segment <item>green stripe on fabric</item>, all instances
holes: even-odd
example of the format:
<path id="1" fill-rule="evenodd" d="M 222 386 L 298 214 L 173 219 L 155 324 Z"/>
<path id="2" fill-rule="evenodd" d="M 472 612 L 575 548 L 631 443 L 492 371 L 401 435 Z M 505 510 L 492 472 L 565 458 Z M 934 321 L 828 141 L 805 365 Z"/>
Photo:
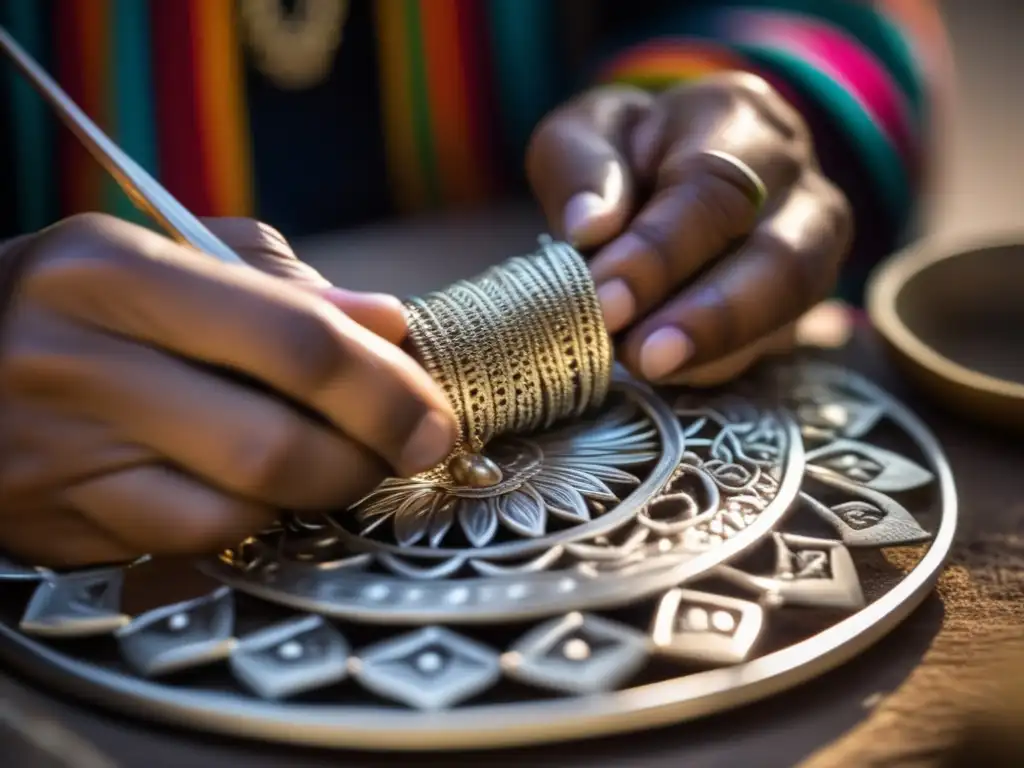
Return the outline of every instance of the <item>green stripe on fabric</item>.
<path id="1" fill-rule="evenodd" d="M 112 0 L 112 51 L 110 79 L 111 83 L 110 92 L 114 101 L 114 139 L 132 159 L 158 179 L 155 115 L 152 93 L 152 70 L 148 0 Z M 150 218 L 138 210 L 116 185 L 108 200 L 109 209 L 116 215 L 140 224 L 150 225 Z"/>
<path id="2" fill-rule="evenodd" d="M 407 31 L 409 50 L 411 96 L 415 138 L 424 174 L 424 178 L 429 204 L 436 207 L 440 202 L 441 198 L 434 139 L 431 123 L 430 102 L 426 60 L 419 0 L 405 0 Z"/>
<path id="3" fill-rule="evenodd" d="M 17 149 L 15 154 L 16 180 L 19 204 L 19 228 L 26 232 L 40 229 L 53 222 L 57 215 L 57 204 L 54 185 L 53 125 L 49 118 L 47 106 L 27 81 L 11 66 L 7 70 L 11 83 L 13 132 Z M 43 12 L 47 6 L 37 0 L 6 0 L 5 6 L 7 11 L 5 23 L 10 34 L 33 56 L 40 60 L 45 49 Z"/>
<path id="4" fill-rule="evenodd" d="M 555 24 L 558 4 L 549 0 L 488 0 L 490 32 L 494 55 L 503 138 L 508 148 L 519 151 L 525 148 L 533 129 L 548 110 L 554 106 L 557 96 Z"/>

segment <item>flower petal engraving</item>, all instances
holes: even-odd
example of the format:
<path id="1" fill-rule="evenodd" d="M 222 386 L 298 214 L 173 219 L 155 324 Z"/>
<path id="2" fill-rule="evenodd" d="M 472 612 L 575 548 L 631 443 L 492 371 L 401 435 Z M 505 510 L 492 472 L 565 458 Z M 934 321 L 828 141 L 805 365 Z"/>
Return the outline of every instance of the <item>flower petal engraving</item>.
<path id="1" fill-rule="evenodd" d="M 489 456 L 501 467 L 504 480 L 495 487 L 471 494 L 422 478 L 387 480 L 353 506 L 353 515 L 359 526 L 359 535 L 364 537 L 386 524 L 397 547 L 444 549 L 455 521 L 472 548 L 490 546 L 500 527 L 522 538 L 537 538 L 547 534 L 551 516 L 578 525 L 607 512 L 630 489 L 640 484 L 643 474 L 629 468 L 649 466 L 660 458 L 662 449 L 659 428 L 635 403 L 627 402 L 611 408 L 593 421 L 585 421 L 528 438 L 520 437 L 496 440 L 488 449 Z"/>
<path id="2" fill-rule="evenodd" d="M 542 536 L 546 532 L 547 512 L 547 506 L 541 495 L 531 485 L 527 484 L 516 491 L 498 498 L 498 516 L 507 527 L 519 535 L 531 538 Z"/>
<path id="3" fill-rule="evenodd" d="M 585 472 L 608 484 L 631 486 L 639 484 L 640 480 L 634 475 L 616 467 L 598 463 L 599 459 L 589 458 L 574 459 L 570 458 L 559 458 L 558 465 Z"/>
<path id="4" fill-rule="evenodd" d="M 430 520 L 429 533 L 429 543 L 432 548 L 438 548 L 454 521 L 457 500 L 453 498 L 446 498 L 436 505 Z"/>
<path id="5" fill-rule="evenodd" d="M 393 525 L 396 542 L 401 546 L 410 546 L 415 544 L 426 535 L 431 520 L 433 509 L 443 497 L 428 490 L 414 494 L 404 501 L 395 512 Z"/>
<path id="6" fill-rule="evenodd" d="M 497 500 L 492 498 L 484 499 L 463 499 L 459 505 L 457 516 L 463 531 L 471 544 L 476 547 L 486 546 L 494 536 L 498 527 L 498 517 Z"/>
<path id="7" fill-rule="evenodd" d="M 556 485 L 540 478 L 534 480 L 533 485 L 547 503 L 548 510 L 555 516 L 574 522 L 585 522 L 591 518 L 590 510 L 584 497 L 575 489 L 568 485 Z"/>
<path id="8" fill-rule="evenodd" d="M 596 501 L 616 502 L 618 498 L 603 481 L 585 472 L 572 467 L 560 466 L 550 466 L 544 473 L 544 477 L 552 483 L 560 483 L 574 488 L 583 495 Z"/>

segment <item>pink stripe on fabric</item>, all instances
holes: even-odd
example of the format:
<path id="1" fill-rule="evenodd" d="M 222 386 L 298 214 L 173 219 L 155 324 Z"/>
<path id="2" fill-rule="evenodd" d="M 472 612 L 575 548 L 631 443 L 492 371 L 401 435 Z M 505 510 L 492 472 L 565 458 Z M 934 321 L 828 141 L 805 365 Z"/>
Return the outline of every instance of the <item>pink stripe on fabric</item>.
<path id="1" fill-rule="evenodd" d="M 786 14 L 737 11 L 730 13 L 727 22 L 731 33 L 743 42 L 769 44 L 795 53 L 826 74 L 850 92 L 905 157 L 915 177 L 919 172 L 921 156 L 921 138 L 913 127 L 909 104 L 891 76 L 857 40 L 827 24 L 809 18 Z"/>

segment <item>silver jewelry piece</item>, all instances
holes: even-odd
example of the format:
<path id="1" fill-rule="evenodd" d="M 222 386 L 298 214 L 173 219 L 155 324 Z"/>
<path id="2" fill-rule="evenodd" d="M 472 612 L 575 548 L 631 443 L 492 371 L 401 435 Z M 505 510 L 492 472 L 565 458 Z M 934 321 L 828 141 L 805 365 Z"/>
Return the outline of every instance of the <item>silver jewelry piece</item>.
<path id="1" fill-rule="evenodd" d="M 324 519 L 286 517 L 273 529 L 198 567 L 223 585 L 211 593 L 130 617 L 120 607 L 121 584 L 146 566 L 68 574 L 6 568 L 0 591 L 13 600 L 28 578 L 39 580 L 19 619 L 0 621 L 0 652 L 29 672 L 37 672 L 118 709 L 204 730 L 307 745 L 399 749 L 441 749 L 533 743 L 618 731 L 717 712 L 800 683 L 867 647 L 904 618 L 930 591 L 949 549 L 956 524 L 956 498 L 950 471 L 936 442 L 912 414 L 873 385 L 848 371 L 822 364 L 781 366 L 719 393 L 654 392 L 618 371 L 603 409 L 568 426 L 491 442 L 486 456 L 501 469 L 502 483 L 474 494 L 421 483 L 392 482 L 351 511 Z M 825 630 L 808 630 L 780 648 L 775 628 L 790 610 L 819 611 Z M 885 565 L 882 549 L 910 547 L 917 564 L 908 571 Z M 109 634 L 120 654 L 119 663 L 91 643 L 74 642 Z M 858 573 L 868 561 L 886 577 L 865 587 Z"/>

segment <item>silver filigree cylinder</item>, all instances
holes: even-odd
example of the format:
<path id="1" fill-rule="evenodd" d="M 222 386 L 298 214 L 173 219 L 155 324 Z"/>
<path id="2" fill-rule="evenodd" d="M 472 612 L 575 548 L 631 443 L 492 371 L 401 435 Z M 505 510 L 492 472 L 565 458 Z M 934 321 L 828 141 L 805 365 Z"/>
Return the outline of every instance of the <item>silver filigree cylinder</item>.
<path id="1" fill-rule="evenodd" d="M 546 239 L 534 254 L 514 257 L 476 277 L 406 303 L 412 351 L 445 391 L 461 426 L 457 449 L 444 466 L 484 486 L 495 479 L 478 463 L 485 460 L 480 453 L 491 439 L 503 434 L 530 432 L 548 427 L 562 419 L 577 417 L 604 402 L 611 382 L 613 348 L 603 318 L 593 281 L 584 260 L 571 246 Z"/>

